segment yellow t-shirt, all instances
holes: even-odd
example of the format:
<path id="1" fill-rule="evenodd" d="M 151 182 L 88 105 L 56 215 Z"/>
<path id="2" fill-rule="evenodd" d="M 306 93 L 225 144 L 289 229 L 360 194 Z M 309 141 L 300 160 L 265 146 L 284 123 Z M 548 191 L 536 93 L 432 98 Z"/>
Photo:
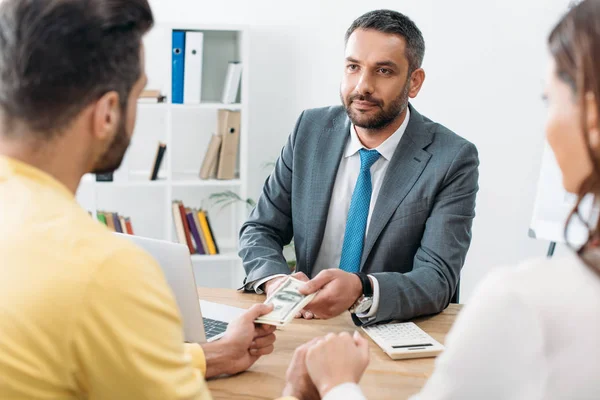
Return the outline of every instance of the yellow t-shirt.
<path id="1" fill-rule="evenodd" d="M 184 349 L 180 316 L 173 296 L 158 265 L 150 256 L 127 240 L 114 236 L 77 204 L 73 195 L 59 182 L 47 174 L 26 164 L 0 156 L 0 399 L 211 399 L 203 377 L 206 368 L 202 349 L 197 344 Z"/>

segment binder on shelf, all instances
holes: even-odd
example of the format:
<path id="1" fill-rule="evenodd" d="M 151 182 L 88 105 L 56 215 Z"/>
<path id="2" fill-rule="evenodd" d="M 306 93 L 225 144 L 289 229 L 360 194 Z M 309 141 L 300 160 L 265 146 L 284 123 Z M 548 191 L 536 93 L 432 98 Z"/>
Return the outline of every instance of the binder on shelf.
<path id="1" fill-rule="evenodd" d="M 189 31 L 185 33 L 185 49 L 184 80 L 184 104 L 199 104 L 201 100 L 201 86 L 202 74 L 203 52 L 203 32 Z"/>
<path id="2" fill-rule="evenodd" d="M 216 177 L 216 172 L 218 161 L 218 159 L 222 141 L 222 136 L 219 134 L 212 134 L 209 144 L 202 163 L 199 175 L 200 179 L 211 179 Z"/>
<path id="3" fill-rule="evenodd" d="M 166 150 L 166 144 L 161 142 L 159 142 L 158 146 L 153 165 L 152 172 L 150 178 L 150 180 L 157 180 L 160 167 L 161 164 L 164 157 L 164 154 Z"/>
<path id="4" fill-rule="evenodd" d="M 174 30 L 172 34 L 172 104 L 182 104 L 184 99 L 184 82 L 185 60 L 185 32 Z"/>
<path id="5" fill-rule="evenodd" d="M 227 104 L 235 103 L 237 96 L 240 84 L 242 73 L 242 63 L 237 61 L 231 61 L 228 63 L 228 67 L 223 89 L 222 96 L 222 103 Z"/>
<path id="6" fill-rule="evenodd" d="M 220 109 L 218 113 L 217 129 L 222 138 L 222 142 L 219 157 L 217 173 L 217 179 L 224 179 L 222 180 L 234 179 L 239 147 L 239 140 L 241 115 L 241 111 L 224 110 Z"/>

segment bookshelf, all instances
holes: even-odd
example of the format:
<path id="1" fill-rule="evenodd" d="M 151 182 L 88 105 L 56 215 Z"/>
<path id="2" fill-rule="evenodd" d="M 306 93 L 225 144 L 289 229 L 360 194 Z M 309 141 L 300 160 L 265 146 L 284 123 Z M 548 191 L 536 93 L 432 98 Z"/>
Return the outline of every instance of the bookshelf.
<path id="1" fill-rule="evenodd" d="M 136 128 L 128 151 L 120 168 L 114 173 L 112 182 L 96 182 L 94 175 L 89 174 L 84 177 L 77 194 L 78 202 L 96 218 L 95 210 L 113 211 L 130 217 L 136 235 L 177 242 L 171 206 L 173 200 L 182 200 L 186 206 L 208 210 L 212 227 L 220 250 L 218 255 L 191 255 L 198 286 L 236 288 L 242 284 L 244 273 L 237 251 L 237 235 L 248 213 L 247 205 L 241 203 L 231 205 L 224 209 L 211 204 L 208 197 L 213 193 L 231 190 L 243 198 L 247 197 L 247 177 L 249 131 L 248 66 L 249 47 L 247 29 L 242 26 L 159 24 L 144 39 L 148 80 L 147 89 L 159 89 L 168 98 L 165 103 L 138 103 Z M 174 30 L 203 32 L 204 42 L 202 65 L 202 89 L 200 104 L 172 104 L 172 34 Z M 239 148 L 235 178 L 230 180 L 200 179 L 199 172 L 211 136 L 217 130 L 217 114 L 220 109 L 241 111 L 241 123 Z M 231 60 L 241 61 L 243 66 L 240 88 L 236 103 L 224 104 L 220 102 L 228 65 Z M 159 140 L 168 146 L 156 182 L 149 179 Z"/>

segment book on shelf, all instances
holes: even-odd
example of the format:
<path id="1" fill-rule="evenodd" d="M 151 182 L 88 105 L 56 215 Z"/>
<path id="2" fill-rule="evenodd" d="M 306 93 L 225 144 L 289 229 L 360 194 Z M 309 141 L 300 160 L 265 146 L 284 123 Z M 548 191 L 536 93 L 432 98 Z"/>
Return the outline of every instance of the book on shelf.
<path id="1" fill-rule="evenodd" d="M 178 217 L 181 218 L 185 236 L 185 243 L 188 247 L 190 251 L 190 255 L 196 253 L 196 249 L 192 241 L 191 234 L 188 221 L 185 212 L 185 207 L 181 201 L 178 204 L 179 213 Z"/>
<path id="2" fill-rule="evenodd" d="M 166 144 L 162 142 L 159 142 L 158 145 L 156 154 L 154 160 L 152 170 L 150 177 L 150 181 L 151 179 L 153 181 L 158 179 L 158 174 L 166 149 Z"/>
<path id="3" fill-rule="evenodd" d="M 237 98 L 238 93 L 242 74 L 242 63 L 238 61 L 229 61 L 226 76 L 223 88 L 222 97 L 222 103 L 227 104 L 235 103 Z"/>
<path id="4" fill-rule="evenodd" d="M 209 252 L 212 255 L 220 253 L 217 243 L 214 236 L 213 232 L 208 215 L 208 213 L 204 210 L 199 210 L 198 212 L 199 218 L 202 228 L 204 232 L 207 237 Z"/>
<path id="5" fill-rule="evenodd" d="M 108 227 L 111 231 L 120 233 L 124 233 L 132 235 L 134 234 L 133 227 L 130 217 L 120 215 L 116 212 L 109 212 L 97 210 L 96 217 L 99 222 Z"/>
<path id="6" fill-rule="evenodd" d="M 148 89 L 150 90 L 143 90 L 138 99 L 138 103 L 162 103 L 166 102 L 166 96 L 165 96 L 158 90 L 152 90 Z"/>
<path id="7" fill-rule="evenodd" d="M 219 254 L 219 249 L 217 245 L 215 236 L 209 221 L 207 213 L 205 210 L 187 207 L 179 200 L 174 200 L 172 203 L 173 219 L 178 242 L 187 246 L 191 254 L 199 254 L 214 255 Z"/>
<path id="8" fill-rule="evenodd" d="M 202 242 L 200 238 L 200 232 L 195 222 L 194 216 L 194 212 L 191 208 L 186 208 L 185 210 L 188 223 L 195 247 L 198 254 L 206 254 L 206 252 Z"/>
<path id="9" fill-rule="evenodd" d="M 204 251 L 204 254 L 208 254 L 208 245 L 206 237 L 204 233 L 201 228 L 201 226 L 198 215 L 199 214 L 197 209 L 192 209 L 192 214 L 194 219 L 194 223 L 199 233 L 199 237 L 202 247 Z"/>

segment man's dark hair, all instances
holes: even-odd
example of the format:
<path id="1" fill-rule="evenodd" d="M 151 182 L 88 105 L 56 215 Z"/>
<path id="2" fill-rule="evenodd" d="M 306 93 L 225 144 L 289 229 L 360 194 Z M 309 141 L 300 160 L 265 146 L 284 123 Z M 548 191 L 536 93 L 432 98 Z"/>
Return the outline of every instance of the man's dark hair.
<path id="1" fill-rule="evenodd" d="M 353 32 L 358 29 L 371 30 L 375 30 L 383 33 L 399 35 L 405 39 L 406 43 L 406 54 L 409 64 L 409 74 L 421 67 L 423 61 L 425 50 L 425 43 L 421 32 L 412 20 L 403 14 L 392 10 L 376 10 L 367 13 L 361 16 L 354 21 L 347 31 L 345 37 L 346 43 Z"/>
<path id="2" fill-rule="evenodd" d="M 10 127 L 17 121 L 22 122 L 42 139 L 49 139 L 64 128 L 86 107 L 108 92 L 115 91 L 119 94 L 121 107 L 124 111 L 132 87 L 141 76 L 140 53 L 142 36 L 153 26 L 153 16 L 147 0 L 5 0 L 0 3 L 0 112 L 3 134 L 10 135 Z"/>

